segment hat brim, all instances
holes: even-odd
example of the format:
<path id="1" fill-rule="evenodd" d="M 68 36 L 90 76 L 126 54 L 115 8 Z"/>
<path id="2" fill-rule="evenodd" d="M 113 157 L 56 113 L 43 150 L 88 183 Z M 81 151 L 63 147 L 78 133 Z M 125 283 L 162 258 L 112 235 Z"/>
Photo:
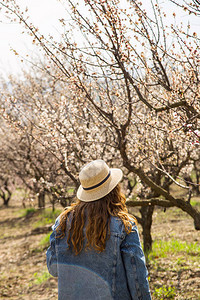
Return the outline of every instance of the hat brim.
<path id="1" fill-rule="evenodd" d="M 94 201 L 100 199 L 105 196 L 112 191 L 115 187 L 121 180 L 123 176 L 123 173 L 121 169 L 111 168 L 110 171 L 111 174 L 107 181 L 105 182 L 100 186 L 91 190 L 84 190 L 81 185 L 79 187 L 77 191 L 77 198 L 82 201 L 87 202 Z"/>

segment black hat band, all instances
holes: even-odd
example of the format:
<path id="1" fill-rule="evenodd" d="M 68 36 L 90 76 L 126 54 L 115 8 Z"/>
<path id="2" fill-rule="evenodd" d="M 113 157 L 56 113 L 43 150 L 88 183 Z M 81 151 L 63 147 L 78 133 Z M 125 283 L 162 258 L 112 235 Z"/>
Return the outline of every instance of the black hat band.
<path id="1" fill-rule="evenodd" d="M 105 179 L 102 180 L 102 181 L 95 185 L 87 188 L 83 187 L 81 187 L 85 190 L 91 190 L 100 186 L 105 182 L 106 182 L 109 177 L 110 177 L 111 174 L 110 170 L 109 172 Z"/>

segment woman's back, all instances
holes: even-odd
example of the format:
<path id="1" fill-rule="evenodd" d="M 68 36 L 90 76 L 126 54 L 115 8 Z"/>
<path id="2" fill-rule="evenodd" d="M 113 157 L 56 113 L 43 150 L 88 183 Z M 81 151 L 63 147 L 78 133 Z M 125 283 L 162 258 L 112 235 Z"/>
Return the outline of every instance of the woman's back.
<path id="1" fill-rule="evenodd" d="M 53 227 L 54 238 L 50 241 L 55 245 L 56 265 L 54 263 L 47 265 L 52 276 L 59 276 L 58 285 L 59 300 L 77 300 L 112 299 L 123 299 L 127 300 L 132 299 L 150 299 L 150 295 L 148 287 L 147 276 L 147 272 L 144 263 L 144 256 L 140 245 L 137 227 L 133 224 L 132 232 L 127 236 L 122 221 L 116 217 L 111 217 L 110 224 L 110 237 L 107 241 L 105 250 L 100 253 L 93 249 L 84 249 L 79 255 L 75 255 L 72 249 L 67 246 L 67 235 L 61 239 L 55 239 L 56 229 L 59 219 Z M 50 261 L 51 251 L 47 252 L 47 261 Z M 128 282 L 131 281 L 131 289 Z M 139 290 L 142 285 L 142 292 Z"/>
<path id="2" fill-rule="evenodd" d="M 120 249 L 121 244 L 125 237 L 124 229 L 120 220 L 115 217 L 111 217 L 110 228 L 110 237 L 106 244 L 106 247 L 104 251 L 100 253 L 93 249 L 88 249 L 81 251 L 80 255 L 75 255 L 72 249 L 66 249 L 67 239 L 67 235 L 65 238 L 56 240 L 57 267 L 57 271 L 59 275 L 58 287 L 59 291 L 59 299 L 69 299 L 73 300 L 84 299 L 127 299 L 131 299 L 129 293 L 126 282 L 126 277 Z"/>
<path id="3" fill-rule="evenodd" d="M 138 300 L 140 299 L 147 300 L 151 299 L 147 277 L 147 271 L 144 256 L 139 239 L 137 227 L 133 220 L 128 214 L 125 204 L 126 199 L 121 193 L 118 183 L 121 176 L 121 170 L 115 178 L 108 167 L 104 168 L 106 162 L 98 161 L 97 174 L 103 167 L 104 180 L 101 179 L 100 183 L 85 189 L 87 190 L 94 189 L 92 196 L 85 191 L 79 196 L 84 198 L 72 206 L 62 213 L 57 219 L 55 224 L 52 228 L 53 232 L 50 237 L 50 246 L 47 251 L 47 266 L 50 273 L 54 276 L 58 276 L 58 290 L 59 300 L 80 300 L 112 299 L 127 300 L 131 299 Z M 102 193 L 104 197 L 95 199 L 95 191 L 98 187 L 98 196 Z M 102 185 L 104 186 L 104 190 L 99 189 Z M 91 201 L 85 201 L 90 197 Z M 94 165 L 96 168 L 96 160 Z"/>

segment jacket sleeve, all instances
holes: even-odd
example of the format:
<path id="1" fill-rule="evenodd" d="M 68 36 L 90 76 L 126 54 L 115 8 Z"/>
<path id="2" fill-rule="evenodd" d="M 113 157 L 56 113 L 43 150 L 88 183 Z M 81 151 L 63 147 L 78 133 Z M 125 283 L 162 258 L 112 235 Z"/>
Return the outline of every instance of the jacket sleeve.
<path id="1" fill-rule="evenodd" d="M 138 300 L 150 300 L 151 298 L 149 287 L 148 278 L 147 280 L 148 273 L 145 262 L 145 258 L 140 242 L 137 226 L 134 223 L 131 233 L 127 234 L 121 245 L 121 252 L 124 265 L 126 274 L 127 282 L 128 287 L 131 295 L 131 299 Z"/>
<path id="2" fill-rule="evenodd" d="M 56 277 L 58 276 L 57 267 L 57 263 L 56 246 L 56 227 L 57 227 L 59 223 L 58 218 L 55 223 L 52 227 L 53 232 L 51 233 L 50 238 L 50 246 L 47 250 L 46 253 L 46 257 L 47 267 L 49 272 L 52 276 Z"/>

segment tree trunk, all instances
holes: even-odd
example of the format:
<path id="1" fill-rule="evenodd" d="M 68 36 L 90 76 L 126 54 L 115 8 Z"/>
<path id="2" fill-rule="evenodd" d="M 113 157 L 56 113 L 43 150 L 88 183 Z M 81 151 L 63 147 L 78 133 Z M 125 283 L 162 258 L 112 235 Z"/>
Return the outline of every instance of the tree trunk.
<path id="1" fill-rule="evenodd" d="M 0 197 L 3 199 L 3 205 L 7 207 L 8 207 L 9 201 L 11 197 L 12 196 L 7 196 L 5 195 Z"/>
<path id="2" fill-rule="evenodd" d="M 38 198 L 38 206 L 40 209 L 45 208 L 45 192 L 43 191 L 39 193 Z"/>
<path id="3" fill-rule="evenodd" d="M 4 200 L 4 204 L 7 208 L 8 206 L 8 204 L 11 197 L 8 197 L 3 199 Z"/>
<path id="4" fill-rule="evenodd" d="M 7 207 L 8 207 L 9 202 L 11 198 L 11 194 L 12 195 L 10 191 L 8 190 L 10 189 L 6 189 L 7 193 L 2 190 L 0 190 L 0 199 L 1 197 L 3 201 L 3 205 Z"/>
<path id="5" fill-rule="evenodd" d="M 198 184 L 194 187 L 196 187 L 196 195 L 199 196 L 200 194 L 200 188 L 199 183 L 200 185 L 200 178 L 199 173 L 196 169 L 196 184 Z"/>
<path id="6" fill-rule="evenodd" d="M 143 231 L 143 242 L 144 252 L 146 253 L 152 250 L 152 238 L 151 234 L 152 218 L 154 210 L 154 205 L 146 207 L 141 207 L 140 212 L 142 217 L 141 219 L 141 223 Z"/>
<path id="7" fill-rule="evenodd" d="M 52 210 L 54 213 L 55 209 L 55 204 L 57 200 L 57 197 L 53 194 L 51 198 L 50 196 L 51 201 L 50 199 L 52 206 Z"/>

